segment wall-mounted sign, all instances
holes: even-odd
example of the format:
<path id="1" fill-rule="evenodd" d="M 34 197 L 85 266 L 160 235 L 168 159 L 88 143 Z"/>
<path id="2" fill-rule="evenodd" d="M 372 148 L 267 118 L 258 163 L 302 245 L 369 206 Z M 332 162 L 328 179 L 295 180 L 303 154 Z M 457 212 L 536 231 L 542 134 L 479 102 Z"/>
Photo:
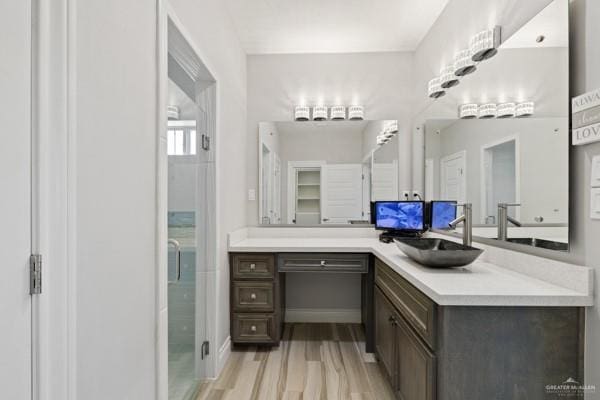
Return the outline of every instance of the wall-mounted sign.
<path id="1" fill-rule="evenodd" d="M 600 141 L 600 89 L 581 95 L 572 99 L 572 141 L 573 145 L 582 145 L 598 141 Z"/>

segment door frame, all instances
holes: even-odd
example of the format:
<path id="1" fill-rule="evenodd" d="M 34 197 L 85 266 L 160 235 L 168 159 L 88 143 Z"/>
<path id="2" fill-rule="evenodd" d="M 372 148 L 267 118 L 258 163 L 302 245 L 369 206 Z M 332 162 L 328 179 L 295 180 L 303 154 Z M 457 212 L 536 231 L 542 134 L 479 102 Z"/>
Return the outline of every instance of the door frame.
<path id="1" fill-rule="evenodd" d="M 467 156 L 467 150 L 462 150 L 449 155 L 445 156 L 440 159 L 440 197 L 444 198 L 447 196 L 446 191 L 444 188 L 444 184 L 446 180 L 446 174 L 444 170 L 444 166 L 445 162 L 451 159 L 460 157 L 464 160 L 463 181 L 462 196 L 463 194 L 464 199 L 462 200 L 467 201 L 467 162 L 466 164 Z"/>
<path id="2" fill-rule="evenodd" d="M 323 160 L 319 160 L 315 161 L 288 161 L 287 166 L 287 189 L 286 193 L 287 213 L 286 224 L 294 224 L 295 212 L 295 201 L 296 203 L 295 194 L 296 193 L 295 186 L 295 173 L 297 168 L 319 168 L 321 171 L 321 181 L 320 190 L 323 191 L 322 167 L 327 163 Z"/>
<path id="3" fill-rule="evenodd" d="M 186 27 L 167 0 L 157 0 L 157 88 L 156 177 L 157 181 L 156 200 L 157 204 L 156 215 L 156 267 L 155 271 L 156 281 L 156 318 L 157 324 L 156 337 L 156 387 L 157 399 L 168 400 L 168 339 L 167 272 L 168 262 L 167 255 L 168 225 L 167 221 L 168 203 L 168 162 L 166 128 L 167 124 L 168 86 L 168 27 L 170 21 L 190 47 L 193 54 L 189 56 L 199 59 L 214 80 L 213 88 L 215 92 L 214 101 L 211 105 L 213 112 L 208 118 L 211 134 L 211 153 L 206 161 L 208 174 L 212 174 L 214 181 L 208 183 L 207 207 L 209 215 L 207 233 L 207 240 L 203 241 L 202 246 L 206 252 L 206 262 L 205 285 L 204 301 L 206 305 L 204 315 L 200 315 L 196 309 L 196 324 L 203 324 L 205 328 L 205 336 L 211 344 L 209 354 L 198 372 L 205 379 L 216 377 L 227 359 L 229 352 L 227 345 L 223 350 L 217 340 L 216 322 L 218 309 L 226 306 L 218 303 L 218 290 L 219 270 L 217 266 L 221 264 L 221 256 L 218 251 L 220 230 L 215 220 L 220 208 L 219 193 L 219 172 L 215 166 L 218 159 L 217 149 L 219 145 L 219 120 L 221 81 L 219 76 L 209 62 L 209 58 L 195 42 Z"/>
<path id="4" fill-rule="evenodd" d="M 481 146 L 480 155 L 480 184 L 481 214 L 480 218 L 482 224 L 485 224 L 487 205 L 486 177 L 485 160 L 486 151 L 492 148 L 502 144 L 514 141 L 515 145 L 515 202 L 520 204 L 521 194 L 521 185 L 520 172 L 521 168 L 520 163 L 520 140 L 519 136 L 515 134 L 516 135 L 511 135 L 492 142 L 487 143 Z M 516 220 L 520 220 L 521 208 L 519 207 L 514 208 Z"/>

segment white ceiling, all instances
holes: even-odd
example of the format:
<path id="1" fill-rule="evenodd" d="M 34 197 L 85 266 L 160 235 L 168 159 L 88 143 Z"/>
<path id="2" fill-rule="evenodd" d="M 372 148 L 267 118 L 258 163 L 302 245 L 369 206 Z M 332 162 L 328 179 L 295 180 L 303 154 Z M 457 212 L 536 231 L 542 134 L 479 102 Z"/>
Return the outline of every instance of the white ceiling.
<path id="1" fill-rule="evenodd" d="M 316 53 L 378 52 L 383 51 L 414 51 L 444 8 L 448 0 L 245 0 L 225 0 L 244 49 L 248 54 Z"/>

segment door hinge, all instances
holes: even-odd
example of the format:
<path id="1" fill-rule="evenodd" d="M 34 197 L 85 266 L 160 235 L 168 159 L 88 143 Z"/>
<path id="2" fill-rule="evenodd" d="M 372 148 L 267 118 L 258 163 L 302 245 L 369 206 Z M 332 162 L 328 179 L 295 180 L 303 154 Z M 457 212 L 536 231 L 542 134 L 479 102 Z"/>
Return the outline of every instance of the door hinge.
<path id="1" fill-rule="evenodd" d="M 203 360 L 205 357 L 206 356 L 210 354 L 209 341 L 205 341 L 202 343 L 201 350 L 201 359 Z"/>
<path id="2" fill-rule="evenodd" d="M 207 135 L 203 134 L 202 137 L 201 146 L 202 144 L 202 149 L 206 151 L 210 150 L 210 137 Z"/>
<path id="3" fill-rule="evenodd" d="M 30 257 L 30 294 L 42 294 L 42 256 L 39 254 L 32 254 Z"/>

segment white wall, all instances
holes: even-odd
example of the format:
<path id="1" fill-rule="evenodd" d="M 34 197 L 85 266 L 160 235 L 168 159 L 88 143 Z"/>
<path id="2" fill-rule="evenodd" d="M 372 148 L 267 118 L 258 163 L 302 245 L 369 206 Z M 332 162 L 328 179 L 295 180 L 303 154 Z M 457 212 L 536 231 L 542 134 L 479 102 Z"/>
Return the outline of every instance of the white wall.
<path id="1" fill-rule="evenodd" d="M 217 191 L 217 238 L 218 252 L 215 266 L 209 266 L 209 270 L 216 269 L 217 286 L 216 291 L 217 309 L 208 311 L 216 313 L 217 327 L 208 327 L 209 331 L 216 329 L 217 343 L 211 344 L 211 352 L 218 352 L 229 336 L 229 272 L 227 252 L 227 233 L 240 228 L 246 225 L 246 178 L 245 174 L 247 150 L 250 146 L 256 153 L 258 148 L 256 140 L 248 143 L 246 135 L 246 56 L 241 46 L 223 2 L 218 0 L 171 0 L 170 4 L 190 35 L 192 40 L 198 49 L 200 58 L 217 80 Z"/>
<path id="2" fill-rule="evenodd" d="M 600 248 L 597 243 L 600 236 L 600 221 L 594 221 L 589 218 L 590 202 L 590 168 L 592 156 L 600 155 L 600 142 L 590 145 L 571 148 L 571 205 L 572 235 L 571 240 L 574 252 L 583 256 L 586 264 L 596 269 L 595 278 L 595 290 L 599 290 L 600 258 Z M 571 44 L 572 48 L 571 59 L 571 95 L 575 96 L 600 87 L 600 51 L 596 40 L 600 37 L 600 2 L 593 0 L 571 0 Z M 596 295 L 596 307 L 588 308 L 586 314 L 586 333 L 585 382 L 600 387 L 600 296 Z M 596 394 L 586 394 L 586 399 L 600 399 L 600 392 L 597 388 Z"/>
<path id="3" fill-rule="evenodd" d="M 310 106 L 320 101 L 328 105 L 339 103 L 347 105 L 357 103 L 365 106 L 365 118 L 371 120 L 398 119 L 399 123 L 402 149 L 406 152 L 400 163 L 406 163 L 406 168 L 401 168 L 402 174 L 400 178 L 404 185 L 410 186 L 410 135 L 406 134 L 411 111 L 412 89 L 412 53 L 390 53 L 262 55 L 248 55 L 248 105 L 247 138 L 249 144 L 247 152 L 247 189 L 258 189 L 258 162 L 257 158 L 258 124 L 264 121 L 291 121 L 293 117 L 293 107 L 303 101 Z M 248 217 L 248 225 L 256 225 L 258 221 L 258 202 L 246 202 Z"/>
<path id="4" fill-rule="evenodd" d="M 156 166 L 156 35 L 156 2 L 125 2 L 109 0 L 101 2 L 78 2 L 76 11 L 77 75 L 76 99 L 77 109 L 76 177 L 77 253 L 77 344 L 76 351 L 77 388 L 76 399 L 153 399 L 156 394 L 155 352 L 156 330 L 155 254 Z M 245 57 L 222 3 L 216 0 L 205 1 L 173 0 L 171 4 L 201 51 L 200 56 L 218 80 L 217 102 L 218 118 L 218 222 L 217 309 L 211 311 L 218 316 L 216 342 L 210 348 L 216 353 L 229 335 L 229 282 L 226 243 L 226 233 L 246 225 L 245 183 L 246 149 L 246 69 Z"/>
<path id="5" fill-rule="evenodd" d="M 100 2 L 77 2 L 76 15 L 76 157 L 77 161 L 76 180 L 76 267 L 77 271 L 76 338 L 76 398 L 92 400 L 155 398 L 155 329 L 155 270 L 156 120 L 156 8 L 154 2 L 127 2 L 108 0 Z"/>

